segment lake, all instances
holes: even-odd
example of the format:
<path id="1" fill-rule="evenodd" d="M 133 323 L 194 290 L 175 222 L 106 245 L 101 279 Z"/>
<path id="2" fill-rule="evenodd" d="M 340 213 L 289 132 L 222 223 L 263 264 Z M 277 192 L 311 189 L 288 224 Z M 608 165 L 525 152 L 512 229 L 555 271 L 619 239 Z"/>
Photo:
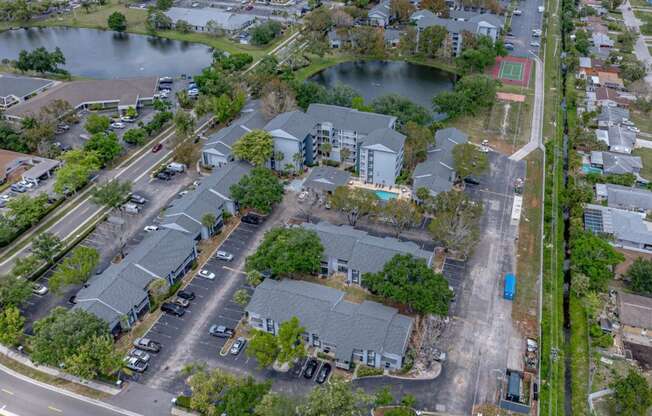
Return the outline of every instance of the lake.
<path id="1" fill-rule="evenodd" d="M 312 76 L 310 80 L 330 88 L 338 83 L 346 84 L 354 88 L 364 97 L 365 101 L 369 101 L 379 96 L 395 93 L 405 97 L 427 108 L 432 110 L 432 97 L 443 91 L 449 91 L 453 89 L 454 74 L 427 66 L 400 61 L 353 61 L 339 64 L 328 68 Z"/>
<path id="2" fill-rule="evenodd" d="M 24 49 L 31 50 L 42 46 L 51 51 L 58 45 L 66 58 L 65 69 L 75 75 L 97 79 L 128 78 L 143 76 L 177 76 L 181 74 L 197 74 L 212 62 L 211 48 L 204 45 L 142 35 L 126 34 L 90 29 L 68 28 L 32 28 L 7 31 L 0 33 L 0 59 L 17 59 L 19 52 Z"/>

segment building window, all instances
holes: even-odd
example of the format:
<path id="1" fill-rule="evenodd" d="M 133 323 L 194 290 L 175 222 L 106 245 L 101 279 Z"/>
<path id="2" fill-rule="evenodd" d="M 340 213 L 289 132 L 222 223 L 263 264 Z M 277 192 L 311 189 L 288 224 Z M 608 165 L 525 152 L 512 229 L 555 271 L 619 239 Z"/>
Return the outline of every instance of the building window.
<path id="1" fill-rule="evenodd" d="M 369 351 L 367 355 L 367 365 L 371 366 L 375 366 L 375 352 L 371 351 Z"/>

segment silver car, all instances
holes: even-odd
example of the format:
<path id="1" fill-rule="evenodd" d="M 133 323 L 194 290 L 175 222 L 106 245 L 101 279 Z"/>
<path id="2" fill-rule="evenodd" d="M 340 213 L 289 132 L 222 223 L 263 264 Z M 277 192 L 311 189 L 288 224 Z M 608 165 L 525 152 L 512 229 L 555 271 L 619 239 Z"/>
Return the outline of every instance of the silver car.
<path id="1" fill-rule="evenodd" d="M 233 260 L 234 255 L 230 253 L 225 251 L 217 251 L 215 257 L 222 260 L 229 261 Z"/>

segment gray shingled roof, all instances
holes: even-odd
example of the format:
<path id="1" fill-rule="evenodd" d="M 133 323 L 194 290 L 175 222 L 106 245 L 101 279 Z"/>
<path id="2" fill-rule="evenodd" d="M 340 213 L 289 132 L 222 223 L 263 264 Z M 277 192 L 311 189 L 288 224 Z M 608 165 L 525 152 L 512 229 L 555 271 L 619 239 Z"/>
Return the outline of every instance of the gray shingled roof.
<path id="1" fill-rule="evenodd" d="M 458 144 L 467 143 L 469 138 L 465 133 L 455 128 L 445 128 L 437 131 L 435 135 L 435 147 L 428 151 L 426 161 L 418 164 L 413 173 L 413 189 L 426 188 L 434 195 L 444 192 L 450 191 L 456 177 L 452 153 L 453 148 Z"/>
<path id="2" fill-rule="evenodd" d="M 341 186 L 346 185 L 351 175 L 349 172 L 329 166 L 319 166 L 312 169 L 309 175 L 303 183 L 303 187 L 313 189 L 332 192 L 338 187 Z"/>
<path id="3" fill-rule="evenodd" d="M 0 74 L 0 97 L 5 97 L 14 96 L 20 99 L 40 89 L 49 85 L 54 84 L 54 81 L 45 79 L 38 78 L 24 77 L 4 74 Z"/>
<path id="4" fill-rule="evenodd" d="M 210 20 L 215 21 L 220 28 L 227 30 L 238 30 L 252 23 L 256 20 L 255 16 L 246 14 L 239 14 L 221 11 L 213 8 L 204 8 L 200 9 L 173 7 L 164 13 L 174 22 L 178 20 L 184 20 L 193 26 L 205 27 Z"/>
<path id="5" fill-rule="evenodd" d="M 617 146 L 621 146 L 632 149 L 636 142 L 636 133 L 635 133 L 619 125 L 615 126 L 610 126 L 608 130 L 609 136 L 609 146 L 612 147 Z"/>
<path id="6" fill-rule="evenodd" d="M 318 334 L 322 342 L 336 345 L 336 356 L 339 360 L 350 361 L 354 349 L 372 350 L 378 353 L 389 353 L 401 356 L 405 353 L 413 321 L 410 317 L 398 314 L 397 309 L 374 302 L 366 301 L 359 305 L 344 300 L 344 292 L 313 283 L 291 280 L 280 280 L 266 279 L 258 286 L 245 310 L 250 313 L 282 323 L 296 316 L 309 333 Z"/>
<path id="7" fill-rule="evenodd" d="M 319 122 L 331 122 L 335 128 L 345 130 L 356 131 L 357 133 L 366 135 L 377 129 L 387 128 L 391 128 L 396 121 L 396 117 L 373 113 L 360 111 L 354 109 L 332 105 L 320 104 L 311 104 L 308 108 L 306 113 Z"/>
<path id="8" fill-rule="evenodd" d="M 603 122 L 611 124 L 618 124 L 622 123 L 623 119 L 629 119 L 630 113 L 628 109 L 623 108 L 619 107 L 603 106 L 601 112 L 596 119 L 600 122 Z"/>
<path id="9" fill-rule="evenodd" d="M 606 174 L 623 174 L 630 173 L 635 174 L 639 172 L 642 167 L 642 161 L 640 157 L 623 154 L 608 152 L 603 152 L 593 151 L 591 154 L 591 163 L 603 166 L 603 172 Z"/>
<path id="10" fill-rule="evenodd" d="M 390 150 L 396 153 L 399 153 L 403 147 L 405 142 L 406 136 L 390 128 L 382 128 L 372 131 L 364 140 L 362 146 L 364 148 L 372 148 L 378 150 Z"/>
<path id="11" fill-rule="evenodd" d="M 651 330 L 652 328 L 652 298 L 626 293 L 621 291 L 618 292 L 619 302 L 619 314 L 621 323 L 629 326 Z"/>
<path id="12" fill-rule="evenodd" d="M 266 123 L 264 115 L 254 107 L 254 110 L 243 114 L 230 125 L 209 136 L 207 142 L 203 147 L 203 151 L 214 149 L 226 156 L 231 154 L 231 147 L 238 139 L 248 132 L 255 129 L 262 129 Z"/>
<path id="13" fill-rule="evenodd" d="M 387 0 L 381 0 L 378 4 L 369 10 L 368 15 L 369 16 L 373 15 L 374 14 L 381 16 L 384 18 L 388 19 L 390 15 L 390 2 Z"/>
<path id="14" fill-rule="evenodd" d="M 648 222 L 644 221 L 644 214 L 629 211 L 621 209 L 592 204 L 585 205 L 585 214 L 587 209 L 594 214 L 600 212 L 602 217 L 602 230 L 595 230 L 602 233 L 614 235 L 617 240 L 621 240 L 643 245 L 652 245 L 652 231 L 648 227 Z M 587 226 L 585 220 L 585 227 Z"/>
<path id="15" fill-rule="evenodd" d="M 608 206 L 613 207 L 632 210 L 652 210 L 652 192 L 646 189 L 612 184 L 596 184 L 596 191 L 602 193 L 608 200 Z"/>
<path id="16" fill-rule="evenodd" d="M 338 226 L 325 222 L 321 222 L 316 224 L 302 222 L 301 227 L 317 232 L 324 247 L 325 256 L 349 261 L 350 268 L 358 270 L 362 273 L 374 273 L 382 270 L 385 264 L 397 254 L 411 254 L 418 258 L 422 258 L 429 264 L 433 253 L 420 249 L 418 245 L 412 242 L 405 242 L 389 237 L 376 237 L 347 225 Z"/>
<path id="17" fill-rule="evenodd" d="M 278 115 L 265 125 L 264 130 L 265 130 L 275 135 L 275 131 L 283 131 L 298 140 L 302 140 L 309 134 L 310 134 L 317 123 L 313 117 L 301 111 L 292 111 L 290 112 L 282 113 Z"/>

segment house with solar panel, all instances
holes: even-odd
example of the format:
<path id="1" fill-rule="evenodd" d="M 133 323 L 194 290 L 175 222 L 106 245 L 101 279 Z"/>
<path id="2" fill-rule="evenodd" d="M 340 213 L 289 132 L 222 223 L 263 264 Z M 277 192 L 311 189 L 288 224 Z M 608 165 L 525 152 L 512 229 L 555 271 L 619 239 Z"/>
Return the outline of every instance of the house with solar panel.
<path id="1" fill-rule="evenodd" d="M 584 211 L 584 226 L 586 230 L 597 234 L 611 237 L 614 246 L 636 251 L 647 252 L 652 252 L 652 222 L 647 221 L 645 213 L 631 211 L 623 209 L 593 204 L 587 204 Z"/>
<path id="2" fill-rule="evenodd" d="M 376 368 L 401 369 L 407 349 L 413 325 L 413 319 L 399 313 L 397 309 L 370 301 L 355 303 L 345 300 L 345 292 L 336 289 L 313 283 L 286 279 L 282 280 L 265 279 L 255 290 L 251 299 L 245 310 L 249 325 L 253 328 L 277 335 L 281 324 L 295 317 L 299 319 L 301 326 L 305 328 L 304 340 L 319 351 L 334 356 L 336 366 L 348 370 L 354 362 Z"/>

